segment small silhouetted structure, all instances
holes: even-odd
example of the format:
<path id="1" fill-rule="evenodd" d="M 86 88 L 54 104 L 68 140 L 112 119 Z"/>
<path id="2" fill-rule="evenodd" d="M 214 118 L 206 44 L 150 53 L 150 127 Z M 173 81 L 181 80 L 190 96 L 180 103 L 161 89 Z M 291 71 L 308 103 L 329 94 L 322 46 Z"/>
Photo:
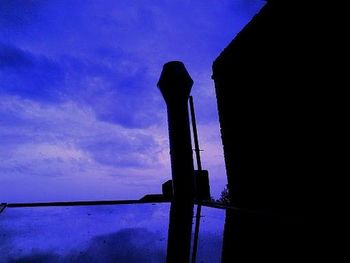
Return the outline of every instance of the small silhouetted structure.
<path id="1" fill-rule="evenodd" d="M 172 180 L 170 180 L 166 181 L 166 182 L 162 184 L 162 193 L 165 199 L 171 201 L 173 197 L 173 189 Z"/>
<path id="2" fill-rule="evenodd" d="M 199 201 L 203 201 L 203 200 L 207 201 L 211 199 L 210 191 L 209 176 L 208 171 L 206 170 L 196 170 L 194 171 L 196 182 L 196 200 Z"/>
<path id="3" fill-rule="evenodd" d="M 140 201 L 147 202 L 164 202 L 168 201 L 164 196 L 163 194 L 148 194 L 144 196 L 140 199 Z"/>

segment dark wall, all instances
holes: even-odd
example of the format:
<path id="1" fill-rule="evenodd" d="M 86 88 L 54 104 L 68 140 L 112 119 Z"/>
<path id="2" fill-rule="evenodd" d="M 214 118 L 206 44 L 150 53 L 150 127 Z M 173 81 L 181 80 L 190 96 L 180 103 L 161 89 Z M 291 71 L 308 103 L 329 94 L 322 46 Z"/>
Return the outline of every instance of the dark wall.
<path id="1" fill-rule="evenodd" d="M 317 70 L 320 66 L 320 57 L 315 36 L 317 29 L 317 21 L 311 18 L 310 11 L 298 1 L 270 1 L 236 37 L 213 64 L 213 77 L 215 84 L 228 180 L 233 204 L 240 208 L 262 209 L 290 213 L 303 213 L 310 205 L 314 196 L 315 183 L 314 178 L 328 172 L 329 141 L 328 134 L 332 119 L 329 115 L 329 108 L 325 102 L 329 94 L 320 87 L 323 78 Z"/>

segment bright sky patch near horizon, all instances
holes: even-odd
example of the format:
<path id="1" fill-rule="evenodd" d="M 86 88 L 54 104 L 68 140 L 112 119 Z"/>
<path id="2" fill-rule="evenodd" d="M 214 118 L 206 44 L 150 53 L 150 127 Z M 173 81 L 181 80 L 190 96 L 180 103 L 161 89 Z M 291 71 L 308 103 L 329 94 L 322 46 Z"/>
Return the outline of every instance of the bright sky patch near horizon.
<path id="1" fill-rule="evenodd" d="M 183 61 L 194 81 L 193 93 L 196 110 L 199 138 L 202 154 L 203 168 L 209 170 L 212 195 L 217 199 L 226 183 L 225 169 L 218 120 L 214 85 L 211 79 L 211 66 L 213 61 L 241 29 L 264 4 L 263 0 L 195 0 L 160 1 L 64 0 L 0 0 L 0 202 L 20 202 L 119 199 L 137 199 L 148 193 L 160 193 L 162 183 L 171 178 L 166 109 L 162 96 L 156 86 L 163 64 L 172 60 Z"/>

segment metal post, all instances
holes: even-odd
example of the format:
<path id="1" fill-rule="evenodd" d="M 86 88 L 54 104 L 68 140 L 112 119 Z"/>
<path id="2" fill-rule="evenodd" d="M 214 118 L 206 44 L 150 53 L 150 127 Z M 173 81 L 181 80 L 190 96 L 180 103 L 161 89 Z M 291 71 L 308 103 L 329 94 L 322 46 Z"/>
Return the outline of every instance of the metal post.
<path id="1" fill-rule="evenodd" d="M 158 84 L 158 86 L 164 98 L 167 105 L 169 134 L 171 162 L 173 185 L 174 202 L 180 202 L 193 201 L 195 184 L 192 151 L 190 129 L 188 109 L 188 99 L 193 83 L 193 82 L 183 63 L 178 61 L 174 61 L 164 64 L 162 72 Z"/>
<path id="2" fill-rule="evenodd" d="M 193 134 L 195 147 L 196 159 L 197 163 L 197 167 L 198 171 L 201 171 L 202 169 L 200 154 L 200 150 L 199 146 L 197 130 L 196 123 L 196 119 L 195 115 L 193 98 L 191 95 L 189 100 L 190 104 L 191 122 L 192 122 Z"/>
<path id="3" fill-rule="evenodd" d="M 191 95 L 189 101 L 190 105 L 191 121 L 192 125 L 193 133 L 195 148 L 197 167 L 198 171 L 203 171 L 202 170 L 202 166 L 201 163 L 200 152 L 196 122 L 194 106 L 193 98 Z M 192 263 L 196 263 L 198 244 L 199 232 L 200 224 L 201 206 L 202 206 L 201 202 L 202 200 L 200 199 L 198 193 L 197 195 L 197 200 L 198 204 L 197 205 L 196 218 L 194 236 L 193 244 L 192 257 L 191 261 Z M 196 174 L 200 176 L 200 172 Z"/>
<path id="4" fill-rule="evenodd" d="M 193 211 L 195 188 L 195 183 L 193 162 L 191 140 L 188 107 L 188 99 L 193 82 L 184 65 L 182 62 L 172 61 L 164 65 L 158 84 L 158 85 L 167 105 L 169 134 L 171 163 L 173 186 L 173 197 L 171 205 L 170 213 L 167 254 L 167 263 L 189 262 L 190 255 L 192 224 Z"/>

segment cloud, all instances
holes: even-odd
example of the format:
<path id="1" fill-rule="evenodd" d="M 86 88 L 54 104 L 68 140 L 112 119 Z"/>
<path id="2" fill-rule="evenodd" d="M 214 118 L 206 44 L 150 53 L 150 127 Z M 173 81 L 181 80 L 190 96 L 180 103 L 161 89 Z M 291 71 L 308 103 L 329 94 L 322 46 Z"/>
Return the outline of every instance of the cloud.
<path id="1" fill-rule="evenodd" d="M 28 6 L 19 6 L 19 1 L 5 5 L 20 16 L 26 9 L 35 9 L 38 17 L 30 26 L 24 29 L 9 30 L 7 37 L 2 41 L 20 43 L 18 46 L 11 44 L 11 52 L 17 54 L 14 65 L 27 62 L 25 70 L 19 71 L 8 70 L 2 73 L 0 89 L 31 99 L 39 99 L 43 101 L 69 99 L 91 106 L 99 119 L 134 128 L 147 127 L 160 121 L 159 111 L 163 102 L 155 86 L 163 63 L 169 60 L 179 59 L 184 60 L 196 83 L 194 91 L 201 108 L 207 108 L 202 115 L 206 121 L 217 121 L 216 105 L 213 101 L 214 92 L 211 79 L 211 63 L 232 37 L 230 33 L 240 28 L 257 8 L 260 2 L 251 0 L 248 5 L 240 1 L 234 4 L 229 1 L 222 1 L 219 6 L 215 1 L 164 1 L 153 3 L 146 1 L 113 1 L 105 0 L 98 4 L 94 1 L 73 1 L 75 2 L 53 1 L 35 4 L 30 0 Z M 247 13 L 244 17 L 236 15 L 243 10 Z M 232 16 L 237 17 L 233 22 Z"/>
<path id="2" fill-rule="evenodd" d="M 92 109 L 88 107 L 84 108 L 72 102 L 53 106 L 14 97 L 1 97 L 0 112 L 2 116 L 7 116 L 3 122 L 8 125 L 1 126 L 0 130 L 3 140 L 4 149 L 11 149 L 18 160 L 23 156 L 31 162 L 38 159 L 58 159 L 63 162 L 68 160 L 83 161 L 95 160 L 112 166 L 123 167 L 122 161 L 118 162 L 118 160 L 130 159 L 133 155 L 141 157 L 159 151 L 157 143 L 154 137 L 143 130 L 137 129 L 130 130 L 122 126 L 98 120 Z M 141 162 L 144 168 L 146 163 L 135 158 L 125 163 L 134 162 L 137 168 L 137 163 Z M 155 154 L 148 164 L 157 165 L 157 155 Z M 3 151 L 8 155 L 9 151 Z"/>
<path id="3" fill-rule="evenodd" d="M 58 97 L 57 89 L 58 85 L 62 84 L 64 78 L 63 73 L 58 64 L 52 60 L 44 56 L 36 56 L 29 52 L 13 46 L 0 43 L 0 94 L 13 94 L 43 101 L 56 101 Z"/>
<path id="4" fill-rule="evenodd" d="M 0 28 L 11 27 L 16 27 L 16 28 L 30 24 L 31 24 L 38 14 L 39 8 L 43 3 L 45 1 L 37 0 L 28 0 L 24 1 L 20 0 L 2 0 L 0 3 Z"/>
<path id="5" fill-rule="evenodd" d="M 55 103 L 73 100 L 83 105 L 91 107 L 95 112 L 98 119 L 115 123 L 132 128 L 147 127 L 159 121 L 159 103 L 153 98 L 157 91 L 149 82 L 147 68 L 132 66 L 133 57 L 114 49 L 97 51 L 103 56 L 100 62 L 95 62 L 88 58 L 82 58 L 70 56 L 62 56 L 54 60 L 48 57 L 36 55 L 13 46 L 0 44 L 0 94 L 20 96 L 24 98 L 38 101 L 42 103 Z"/>
<path id="6" fill-rule="evenodd" d="M 89 152 L 94 159 L 102 164 L 113 165 L 121 167 L 132 167 L 137 168 L 154 166 L 157 162 L 157 156 L 148 154 L 155 151 L 159 147 L 156 143 L 152 136 L 140 134 L 141 135 L 128 137 L 124 136 L 114 136 L 114 138 L 97 138 L 91 142 L 87 142 L 83 143 L 83 149 Z"/>
<path id="7" fill-rule="evenodd" d="M 27 53 L 21 50 L 11 46 L 2 44 L 1 46 L 0 44 L 0 68 L 12 68 L 17 69 L 28 68 L 32 66 L 33 62 L 31 56 Z"/>
<path id="8" fill-rule="evenodd" d="M 56 187 L 63 181 L 70 181 L 71 186 L 80 187 L 85 185 L 85 189 L 80 190 L 83 197 L 91 191 L 93 187 L 99 185 L 101 191 L 114 193 L 112 186 L 118 185 L 125 189 L 119 189 L 114 195 L 120 198 L 132 195 L 128 198 L 139 198 L 144 194 L 154 191 L 152 187 L 159 192 L 161 183 L 167 177 L 169 164 L 167 138 L 158 132 L 158 127 L 152 127 L 153 131 L 141 129 L 131 129 L 115 124 L 98 120 L 93 110 L 88 107 L 83 107 L 73 102 L 51 105 L 11 96 L 2 96 L 0 102 L 0 116 L 6 116 L 1 120 L 0 133 L 1 146 L 0 151 L 0 157 L 2 161 L 0 165 L 1 174 L 0 181 L 3 185 L 10 185 L 14 178 L 22 181 L 22 185 L 31 184 L 33 189 L 46 184 L 50 185 L 56 182 L 45 178 L 57 178 Z M 25 193 L 26 201 L 37 198 L 36 194 L 28 188 L 20 196 Z M 6 201 L 13 191 L 4 189 L 0 195 L 1 201 Z M 74 189 L 63 191 L 69 191 L 67 199 L 77 199 L 68 196 L 79 195 Z M 104 184 L 109 184 L 108 188 Z M 130 191 L 133 187 L 135 191 Z"/>
<path id="9" fill-rule="evenodd" d="M 239 30 L 263 4 L 260 0 L 240 1 L 223 0 L 218 4 L 216 0 L 196 1 L 163 1 L 151 2 L 147 0 L 120 1 L 106 0 L 101 1 L 89 0 L 65 1 L 61 0 L 37 1 L 0 1 L 0 109 L 0 141 L 3 146 L 0 150 L 0 154 L 4 161 L 0 164 L 1 184 L 12 185 L 19 180 L 25 180 L 28 185 L 55 184 L 47 178 L 75 178 L 69 187 L 83 188 L 78 181 L 84 178 L 85 187 L 92 191 L 94 185 L 102 185 L 112 193 L 112 185 L 131 186 L 124 191 L 126 197 L 132 185 L 135 190 L 134 195 L 158 189 L 163 177 L 169 177 L 169 152 L 168 148 L 165 104 L 156 85 L 163 64 L 170 60 L 183 60 L 195 82 L 192 93 L 195 99 L 198 124 L 204 126 L 202 141 L 204 166 L 213 171 L 213 181 L 218 183 L 217 190 L 225 185 L 223 157 L 220 153 L 221 146 L 214 88 L 211 77 L 211 63 Z M 63 188 L 63 181 L 56 181 Z M 28 175 L 37 178 L 30 181 Z M 213 140 L 208 138 L 216 132 Z M 96 192 L 104 192 L 99 188 Z"/>

